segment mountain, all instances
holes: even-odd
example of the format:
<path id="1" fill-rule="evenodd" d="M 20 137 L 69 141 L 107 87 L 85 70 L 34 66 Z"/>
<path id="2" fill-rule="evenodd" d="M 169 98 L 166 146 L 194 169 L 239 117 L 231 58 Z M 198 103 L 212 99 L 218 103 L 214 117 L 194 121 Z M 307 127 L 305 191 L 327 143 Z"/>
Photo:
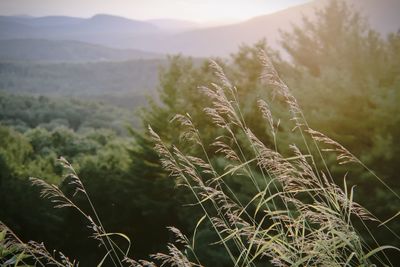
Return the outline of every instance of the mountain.
<path id="1" fill-rule="evenodd" d="M 38 39 L 14 39 L 10 40 L 0 40 L 0 61 L 32 61 L 55 62 L 83 62 L 106 61 L 123 61 L 135 59 L 149 59 L 162 58 L 163 56 L 158 54 L 130 49 L 115 49 L 93 44 L 91 44 L 75 41 L 57 41 Z"/>
<path id="2" fill-rule="evenodd" d="M 80 24 L 75 24 L 71 29 L 77 32 L 98 33 L 121 33 L 128 34 L 126 33 L 144 34 L 155 33 L 159 32 L 158 28 L 150 23 L 145 22 L 136 20 L 133 20 L 125 18 L 103 14 L 99 14 L 94 16 L 89 19 L 83 20 Z"/>
<path id="3" fill-rule="evenodd" d="M 21 23 L 17 20 L 12 17 L 0 17 L 0 39 L 3 39 L 12 38 L 17 35 L 20 36 L 26 36 L 25 38 L 30 35 L 33 29 L 29 26 L 25 25 Z"/>
<path id="4" fill-rule="evenodd" d="M 169 36 L 151 36 L 137 40 L 132 39 L 126 42 L 127 46 L 136 48 L 145 47 L 149 51 L 156 51 L 160 53 L 181 53 L 193 56 L 203 57 L 216 56 L 226 56 L 233 52 L 237 51 L 238 47 L 243 43 L 252 44 L 264 38 L 266 38 L 270 46 L 276 49 L 280 50 L 280 30 L 287 31 L 291 30 L 293 24 L 301 24 L 303 16 L 313 19 L 315 10 L 320 8 L 326 4 L 328 0 L 315 0 L 302 5 L 295 6 L 275 13 L 261 16 L 240 23 L 224 26 L 202 29 L 198 29 Z M 360 12 L 366 19 L 370 26 L 384 36 L 391 32 L 397 32 L 400 28 L 400 17 L 397 12 L 400 10 L 400 0 L 346 0 L 349 6 Z M 161 46 L 157 45 L 160 43 L 164 44 Z"/>
<path id="5" fill-rule="evenodd" d="M 245 43 L 252 44 L 266 37 L 269 43 L 273 48 L 278 48 L 279 33 L 279 29 L 289 29 L 291 24 L 301 20 L 302 14 L 311 13 L 313 6 L 309 4 L 294 7 L 276 13 L 254 18 L 244 22 L 231 25 L 194 30 L 170 36 L 162 40 L 155 40 L 143 39 L 131 45 L 135 47 L 146 46 L 148 51 L 157 51 L 165 53 L 181 53 L 200 57 L 209 56 L 225 56 L 237 50 L 239 45 Z M 160 42 L 164 43 L 162 47 L 155 45 Z"/>
<path id="6" fill-rule="evenodd" d="M 161 31 L 154 25 L 150 23 L 142 21 L 128 19 L 116 16 L 100 14 L 87 19 L 61 16 L 53 16 L 36 18 L 28 17 L 10 17 L 4 16 L 0 17 L 0 39 L 54 39 L 58 40 L 62 39 L 66 39 L 78 41 L 85 41 L 93 43 L 102 44 L 106 43 L 105 41 L 111 41 L 115 38 L 121 41 L 120 36 L 136 36 L 146 34 L 159 34 Z"/>
<path id="7" fill-rule="evenodd" d="M 171 32 L 179 32 L 191 30 L 198 28 L 201 28 L 202 25 L 194 22 L 182 20 L 172 19 L 154 19 L 146 21 L 154 25 L 160 29 L 165 30 Z"/>
<path id="8" fill-rule="evenodd" d="M 33 39 L 70 40 L 83 42 L 123 49 L 134 49 L 164 54 L 182 53 L 187 55 L 199 57 L 220 56 L 226 56 L 233 52 L 237 51 L 239 44 L 253 44 L 261 39 L 266 38 L 270 46 L 276 49 L 280 49 L 280 30 L 287 31 L 291 29 L 291 24 L 300 24 L 303 16 L 313 19 L 315 9 L 327 3 L 328 0 L 314 0 L 302 5 L 295 6 L 278 12 L 257 17 L 240 23 L 210 28 L 199 28 L 199 25 L 190 22 L 166 19 L 145 21 L 139 21 L 108 15 L 98 15 L 85 19 L 66 17 L 45 17 L 41 18 L 23 17 L 0 17 L 0 39 Z M 400 0 L 345 0 L 349 5 L 353 6 L 367 18 L 372 28 L 376 30 L 384 36 L 391 32 L 397 32 L 400 28 L 400 17 L 398 13 L 400 6 Z"/>
<path id="9" fill-rule="evenodd" d="M 134 60 L 117 62 L 103 61 L 105 62 L 72 63 L 64 62 L 58 63 L 36 62 L 0 62 L 0 92 L 5 91 L 18 94 L 25 93 L 44 95 L 80 96 L 111 95 L 142 95 L 154 93 L 158 83 L 158 71 L 160 66 L 166 66 L 167 62 L 165 59 L 150 59 L 148 60 Z"/>
<path id="10" fill-rule="evenodd" d="M 53 16 L 37 17 L 39 18 L 33 17 L 19 17 L 21 16 L 15 17 L 16 16 L 12 17 L 14 18 L 16 22 L 30 26 L 39 27 L 52 27 L 64 25 L 72 25 L 77 24 L 83 21 L 85 19 L 81 18 L 64 16 Z"/>

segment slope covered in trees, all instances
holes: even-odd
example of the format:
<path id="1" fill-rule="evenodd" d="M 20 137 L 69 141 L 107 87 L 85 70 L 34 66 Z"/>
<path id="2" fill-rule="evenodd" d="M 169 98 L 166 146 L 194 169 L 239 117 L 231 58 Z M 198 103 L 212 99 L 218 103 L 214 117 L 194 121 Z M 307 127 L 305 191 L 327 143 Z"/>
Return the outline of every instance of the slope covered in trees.
<path id="1" fill-rule="evenodd" d="M 58 62 L 85 62 L 108 61 L 125 61 L 137 59 L 159 59 L 164 57 L 162 55 L 130 49 L 115 49 L 97 45 L 74 41 L 55 41 L 39 39 L 13 39 L 9 40 L 0 40 L 0 61 L 20 61 Z"/>
<path id="2" fill-rule="evenodd" d="M 53 95 L 69 96 L 73 95 L 88 96 L 94 96 L 103 94 L 114 95 L 122 94 L 141 95 L 148 93 L 152 93 L 152 89 L 157 86 L 158 72 L 159 67 L 165 65 L 166 60 L 132 60 L 134 61 L 114 62 L 70 63 L 56 63 L 20 62 L 16 63 L 10 62 L 4 62 L 0 63 L 0 87 L 2 91 L 6 91 L 14 93 L 29 93 L 47 95 Z"/>

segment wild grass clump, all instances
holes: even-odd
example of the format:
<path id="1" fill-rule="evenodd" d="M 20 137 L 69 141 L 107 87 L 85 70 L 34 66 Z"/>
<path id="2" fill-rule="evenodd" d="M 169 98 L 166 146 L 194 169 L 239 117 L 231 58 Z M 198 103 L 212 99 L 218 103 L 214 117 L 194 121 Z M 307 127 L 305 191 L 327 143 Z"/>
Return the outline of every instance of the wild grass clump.
<path id="1" fill-rule="evenodd" d="M 374 215 L 354 201 L 354 187 L 348 188 L 345 176 L 341 178 L 342 183 L 337 185 L 338 178 L 332 176 L 326 163 L 324 153 L 335 153 L 338 164 L 362 164 L 357 158 L 341 145 L 323 134 L 310 128 L 295 97 L 278 75 L 265 53 L 261 51 L 259 56 L 265 70 L 261 76 L 287 106 L 293 123 L 293 133 L 301 136 L 301 143 L 290 145 L 291 156 L 285 156 L 278 150 L 279 134 L 279 122 L 274 117 L 266 100 L 260 98 L 250 105 L 257 105 L 264 121 L 258 122 L 268 126 L 273 146 L 269 146 L 248 127 L 240 106 L 237 88 L 228 79 L 220 66 L 212 61 L 211 65 L 220 82 L 200 89 L 209 100 L 210 106 L 204 108 L 204 113 L 214 123 L 216 132 L 222 133 L 210 144 L 204 144 L 199 130 L 189 114 L 177 115 L 172 119 L 184 128 L 183 138 L 202 151 L 202 155 L 185 153 L 191 149 L 184 149 L 164 143 L 156 132 L 149 126 L 149 132 L 154 141 L 163 166 L 177 182 L 192 192 L 195 202 L 204 214 L 198 221 L 192 237 L 188 238 L 175 227 L 169 227 L 177 242 L 166 245 L 168 252 L 150 255 L 151 260 L 133 260 L 128 257 L 131 243 L 128 237 L 119 233 L 110 233 L 106 231 L 83 184 L 70 164 L 62 159 L 62 163 L 67 171 L 64 181 L 74 188 L 73 196 L 68 197 L 57 187 L 38 179 L 32 179 L 33 184 L 40 187 L 42 196 L 51 200 L 57 208 L 74 208 L 85 218 L 88 226 L 105 251 L 104 257 L 97 266 L 101 266 L 107 258 L 113 266 L 203 266 L 196 254 L 196 231 L 207 222 L 218 237 L 218 241 L 214 245 L 223 247 L 231 261 L 231 266 L 265 266 L 268 262 L 274 266 L 372 266 L 376 264 L 383 266 L 393 266 L 384 252 L 388 249 L 400 250 L 395 247 L 376 244 L 373 248 L 365 242 L 354 223 L 359 222 L 371 233 L 365 222 L 372 221 L 385 227 Z M 79 265 L 60 253 L 49 253 L 43 245 L 35 243 L 24 244 L 5 226 L 0 223 L 0 256 L 17 265 L 24 260 L 36 265 L 75 266 Z M 238 177 L 251 185 L 253 194 L 249 199 L 238 196 L 228 179 Z M 82 194 L 90 205 L 91 211 L 83 211 L 73 200 L 75 194 Z M 221 172 L 214 159 L 215 154 L 224 157 L 224 170 Z M 127 241 L 126 247 L 122 248 L 114 241 L 120 237 Z M 13 253 L 4 254 L 5 250 Z M 397 194 L 388 188 L 391 193 Z"/>
<path id="2" fill-rule="evenodd" d="M 269 261 L 275 266 L 370 266 L 374 262 L 383 265 L 391 265 L 383 250 L 399 248 L 384 246 L 369 247 L 352 223 L 357 219 L 366 227 L 365 221 L 379 221 L 375 216 L 354 201 L 354 187 L 347 188 L 346 176 L 342 178 L 342 186 L 336 185 L 337 178 L 332 176 L 326 163 L 324 153 L 335 153 L 338 165 L 357 163 L 365 167 L 357 158 L 341 145 L 323 134 L 310 128 L 296 99 L 279 76 L 265 53 L 261 51 L 260 56 L 264 69 L 262 77 L 286 104 L 294 124 L 293 133 L 301 136 L 302 143 L 289 146 L 293 155 L 284 157 L 277 148 L 278 128 L 268 104 L 264 99 L 259 99 L 252 105 L 258 105 L 265 124 L 269 126 L 274 145 L 270 148 L 259 139 L 247 125 L 240 108 L 238 89 L 234 87 L 216 63 L 211 63 L 221 83 L 201 88 L 204 93 L 210 100 L 211 106 L 204 109 L 216 127 L 223 130 L 222 135 L 218 136 L 213 144 L 217 152 L 223 155 L 226 161 L 224 173 L 217 172 L 206 147 L 202 141 L 200 132 L 196 127 L 189 114 L 176 116 L 175 120 L 180 122 L 186 129 L 182 136 L 201 148 L 204 153 L 203 157 L 195 157 L 174 146 L 169 148 L 149 126 L 150 132 L 156 144 L 155 148 L 161 157 L 161 161 L 165 169 L 193 192 L 197 205 L 201 207 L 207 219 L 219 237 L 219 244 L 224 246 L 232 262 L 232 266 L 256 266 L 256 262 Z M 233 175 L 240 175 L 242 180 L 250 180 L 255 194 L 250 201 L 242 202 L 231 187 L 227 178 Z M 306 151 L 301 151 L 298 147 L 303 147 Z M 397 194 L 388 187 L 388 191 Z"/>

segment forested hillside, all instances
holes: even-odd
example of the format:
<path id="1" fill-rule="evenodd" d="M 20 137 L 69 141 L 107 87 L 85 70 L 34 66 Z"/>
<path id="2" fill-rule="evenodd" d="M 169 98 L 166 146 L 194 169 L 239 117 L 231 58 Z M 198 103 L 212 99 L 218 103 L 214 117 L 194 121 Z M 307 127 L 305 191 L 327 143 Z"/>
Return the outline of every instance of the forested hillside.
<path id="1" fill-rule="evenodd" d="M 0 120 L 3 125 L 8 125 L 13 127 L 19 131 L 24 132 L 32 128 L 44 128 L 48 130 L 53 130 L 58 127 L 65 127 L 77 132 L 81 132 L 90 129 L 100 129 L 104 128 L 113 130 L 120 135 L 126 135 L 126 126 L 136 124 L 138 119 L 133 116 L 135 110 L 123 109 L 119 108 L 114 105 L 109 105 L 102 102 L 97 102 L 88 100 L 84 101 L 75 99 L 65 98 L 51 98 L 44 96 L 35 97 L 0 93 Z"/>
<path id="2" fill-rule="evenodd" d="M 17 63 L 7 62 L 0 63 L 0 90 L 15 93 L 29 93 L 47 95 L 71 96 L 75 95 L 84 96 L 109 95 L 128 94 L 136 96 L 141 96 L 154 93 L 158 83 L 158 71 L 160 67 L 165 66 L 167 60 L 133 60 L 135 61 L 113 62 L 81 63 L 53 63 L 21 62 Z"/>
<path id="3" fill-rule="evenodd" d="M 55 41 L 40 39 L 13 39 L 11 40 L 0 40 L 0 61 L 12 62 L 15 61 L 24 61 L 29 62 L 33 61 L 46 62 L 85 62 L 108 61 L 124 61 L 138 59 L 160 59 L 164 57 L 159 54 L 144 52 L 139 50 L 127 49 L 115 49 L 97 45 L 74 41 L 69 41 L 65 40 L 59 41 Z"/>

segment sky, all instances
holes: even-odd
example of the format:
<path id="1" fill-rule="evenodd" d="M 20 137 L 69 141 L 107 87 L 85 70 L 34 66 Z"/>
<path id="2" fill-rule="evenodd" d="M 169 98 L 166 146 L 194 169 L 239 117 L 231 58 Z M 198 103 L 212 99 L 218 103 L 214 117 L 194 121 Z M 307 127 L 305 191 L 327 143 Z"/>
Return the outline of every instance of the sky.
<path id="1" fill-rule="evenodd" d="M 96 14 L 109 14 L 121 16 L 133 19 L 145 20 L 159 18 L 170 18 L 184 20 L 188 20 L 203 23 L 209 22 L 238 21 L 245 20 L 255 16 L 271 13 L 292 6 L 307 2 L 310 0 L 0 0 L 0 15 L 28 15 L 35 16 L 62 15 L 80 17 L 90 17 Z"/>

